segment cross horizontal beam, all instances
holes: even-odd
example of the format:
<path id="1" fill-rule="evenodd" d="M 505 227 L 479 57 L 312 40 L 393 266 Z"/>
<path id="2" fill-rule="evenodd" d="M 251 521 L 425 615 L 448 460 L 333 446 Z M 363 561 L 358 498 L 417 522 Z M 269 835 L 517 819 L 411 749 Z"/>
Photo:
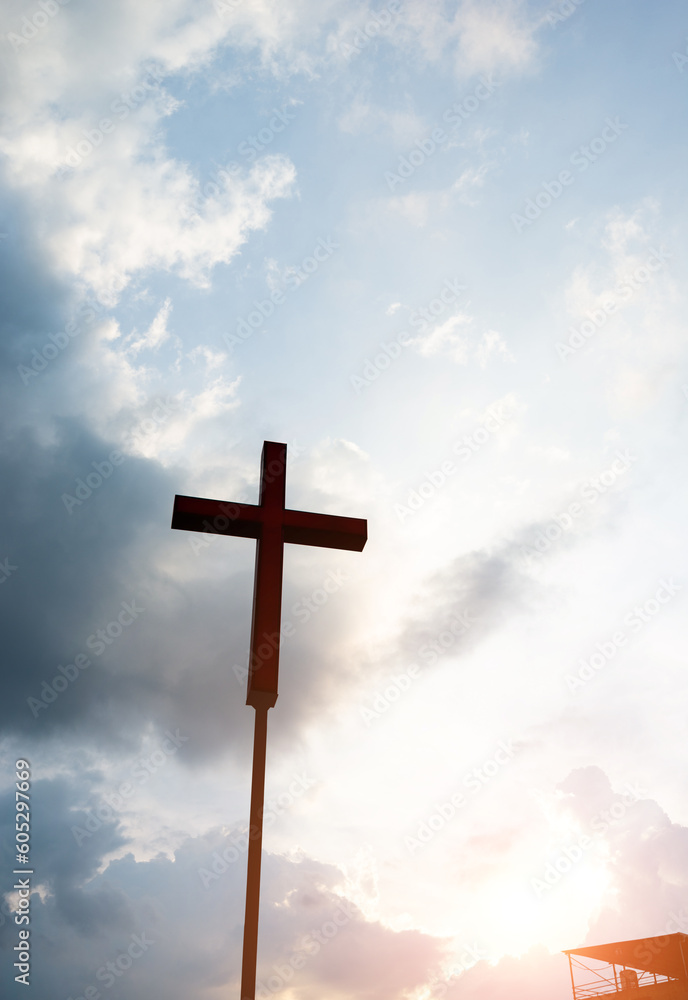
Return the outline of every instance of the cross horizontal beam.
<path id="1" fill-rule="evenodd" d="M 362 551 L 367 541 L 367 521 L 364 519 L 284 509 L 275 512 L 279 517 L 270 517 L 271 512 L 260 505 L 231 503 L 210 499 L 176 495 L 171 528 L 259 539 L 263 537 L 263 525 L 273 522 L 282 526 L 282 538 L 284 542 L 357 551 Z"/>

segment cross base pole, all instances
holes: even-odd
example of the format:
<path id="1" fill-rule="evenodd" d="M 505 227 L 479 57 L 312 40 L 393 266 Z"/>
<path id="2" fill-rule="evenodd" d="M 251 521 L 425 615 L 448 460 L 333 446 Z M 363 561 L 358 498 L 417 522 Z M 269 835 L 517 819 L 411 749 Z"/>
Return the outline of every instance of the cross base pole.
<path id="1" fill-rule="evenodd" d="M 253 755 L 253 763 L 248 843 L 247 884 L 242 963 L 241 1000 L 255 1000 L 260 883 L 262 846 L 262 828 L 266 759 L 267 733 L 267 715 L 269 707 L 267 704 L 256 704 Z"/>

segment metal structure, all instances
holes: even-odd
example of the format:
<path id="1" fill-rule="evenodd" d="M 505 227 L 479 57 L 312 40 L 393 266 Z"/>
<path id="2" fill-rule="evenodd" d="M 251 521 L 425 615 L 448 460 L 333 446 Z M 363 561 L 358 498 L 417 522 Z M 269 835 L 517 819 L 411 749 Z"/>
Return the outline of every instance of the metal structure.
<path id="1" fill-rule="evenodd" d="M 262 840 L 262 826 L 267 740 L 267 712 L 277 701 L 284 543 L 290 543 L 362 551 L 367 539 L 367 520 L 286 509 L 286 444 L 265 441 L 262 454 L 259 505 L 253 505 L 176 495 L 171 528 L 252 538 L 257 540 L 247 697 L 247 704 L 256 709 L 248 845 L 246 904 L 242 964 L 241 1000 L 254 1000 L 255 994 Z"/>
<path id="2" fill-rule="evenodd" d="M 568 957 L 573 995 L 573 1000 L 590 1000 L 595 997 L 621 993 L 624 1000 L 688 1000 L 688 935 L 681 932 L 662 936 L 636 939 L 564 951 Z"/>

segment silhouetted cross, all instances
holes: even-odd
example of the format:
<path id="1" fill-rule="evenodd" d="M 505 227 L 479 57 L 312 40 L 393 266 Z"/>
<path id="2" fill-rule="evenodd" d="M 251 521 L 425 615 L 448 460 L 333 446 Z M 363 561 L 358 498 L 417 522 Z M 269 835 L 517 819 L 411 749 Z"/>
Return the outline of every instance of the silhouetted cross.
<path id="1" fill-rule="evenodd" d="M 249 834 L 246 909 L 242 966 L 241 1000 L 255 1000 L 258 918 L 267 725 L 267 711 L 277 701 L 284 542 L 360 551 L 367 541 L 367 520 L 297 511 L 285 508 L 286 476 L 286 444 L 265 441 L 263 449 L 261 467 L 260 503 L 255 505 L 181 496 L 175 496 L 172 528 L 253 538 L 257 539 L 247 701 L 256 710 Z"/>

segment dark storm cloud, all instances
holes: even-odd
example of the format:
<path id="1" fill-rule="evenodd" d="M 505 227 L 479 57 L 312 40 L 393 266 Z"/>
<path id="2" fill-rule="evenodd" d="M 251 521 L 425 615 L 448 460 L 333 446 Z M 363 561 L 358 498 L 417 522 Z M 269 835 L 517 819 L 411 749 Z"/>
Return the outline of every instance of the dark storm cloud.
<path id="1" fill-rule="evenodd" d="M 92 794 L 90 787 L 97 776 L 81 773 L 78 781 L 71 779 L 38 780 L 31 784 L 31 852 L 32 866 L 38 874 L 38 879 L 50 892 L 57 917 L 80 934 L 95 935 L 127 922 L 127 903 L 123 894 L 106 885 L 87 895 L 81 891 L 81 886 L 94 877 L 104 856 L 121 848 L 126 842 L 116 819 L 103 822 L 95 834 L 78 844 L 73 832 L 75 827 L 86 822 L 88 816 L 87 807 L 81 807 L 80 803 L 98 804 L 98 797 Z M 9 872 L 16 866 L 12 849 L 14 842 L 14 789 L 0 798 L 0 815 L 2 819 L 1 854 L 4 872 Z"/>
<path id="2" fill-rule="evenodd" d="M 102 803 L 93 789 L 99 775 L 81 774 L 78 785 L 64 779 L 37 782 L 33 791 L 36 803 L 34 865 L 45 890 L 43 901 L 32 895 L 32 936 L 41 957 L 35 961 L 32 985 L 37 996 L 57 998 L 82 995 L 88 984 L 101 988 L 110 962 L 125 954 L 135 936 L 146 945 L 126 970 L 126 994 L 132 1000 L 147 997 L 181 1000 L 211 996 L 218 985 L 238 989 L 243 921 L 245 853 L 236 851 L 237 830 L 224 836 L 217 830 L 185 839 L 172 858 L 160 857 L 137 863 L 131 854 L 110 862 L 99 875 L 104 857 L 125 843 L 115 821 L 104 823 L 95 835 L 78 846 L 71 830 L 84 821 L 84 809 L 70 807 L 87 799 L 97 813 Z M 263 864 L 263 899 L 258 979 L 268 996 L 277 996 L 289 985 L 297 985 L 307 1000 L 323 995 L 388 1000 L 427 980 L 443 955 L 443 942 L 416 931 L 393 932 L 376 921 L 366 921 L 361 912 L 338 888 L 343 878 L 340 869 L 304 856 L 295 861 L 265 852 Z M 6 949 L 16 940 L 16 928 L 3 912 L 0 941 Z M 11 802 L 7 796 L 2 803 L 3 833 L 12 818 Z"/>
<path id="3" fill-rule="evenodd" d="M 6 333 L 15 346 L 2 368 L 5 433 L 0 449 L 0 575 L 6 567 L 0 590 L 0 618 L 5 636 L 1 731 L 38 737 L 69 731 L 99 742 L 124 739 L 133 744 L 152 719 L 161 731 L 179 728 L 188 739 L 182 759 L 186 764 L 232 745 L 245 755 L 250 722 L 245 709 L 245 673 L 251 609 L 253 545 L 244 540 L 194 537 L 195 547 L 186 533 L 169 531 L 172 496 L 184 490 L 185 473 L 164 469 L 155 461 L 129 455 L 112 462 L 113 443 L 97 437 L 82 420 L 49 419 L 51 401 L 67 393 L 71 358 L 62 353 L 25 386 L 16 371 L 52 333 L 65 328 L 67 293 L 48 278 L 39 250 L 23 246 L 12 280 L 4 289 Z M 292 738 L 311 717 L 342 701 L 359 679 L 358 667 L 339 655 L 353 621 L 355 603 L 346 579 L 347 555 L 336 554 L 322 575 L 346 573 L 328 596 L 329 608 L 310 602 L 323 581 L 315 577 L 304 589 L 286 579 L 283 621 L 291 621 L 294 635 L 283 641 L 280 696 L 272 728 L 273 739 Z M 493 551 L 464 554 L 428 580 L 398 645 L 415 659 L 421 649 L 426 663 L 471 646 L 523 602 L 533 582 L 519 567 L 514 544 Z M 180 583 L 157 568 L 162 553 L 172 558 L 189 583 Z M 227 577 L 203 579 L 203 568 L 218 557 L 226 559 Z M 78 343 L 93 335 L 85 328 Z"/>
<path id="4" fill-rule="evenodd" d="M 503 623 L 508 615 L 527 606 L 534 593 L 535 586 L 532 579 L 522 572 L 514 545 L 510 542 L 492 551 L 476 551 L 463 554 L 426 580 L 425 587 L 419 592 L 400 644 L 404 651 L 431 665 L 447 655 L 456 656 L 458 652 L 469 648 Z"/>
<path id="5" fill-rule="evenodd" d="M 34 951 L 32 986 L 37 996 L 65 998 L 74 990 L 78 996 L 80 969 L 90 966 L 90 957 L 108 949 L 117 954 L 117 945 L 135 930 L 139 915 L 135 904 L 122 889 L 109 881 L 95 878 L 104 858 L 127 843 L 116 820 L 105 822 L 94 836 L 78 846 L 73 833 L 74 825 L 85 822 L 86 812 L 79 804 L 87 801 L 95 806 L 99 804 L 98 796 L 93 794 L 92 787 L 99 775 L 82 773 L 77 780 L 64 778 L 34 781 L 31 788 L 31 836 L 32 890 L 41 885 L 41 895 L 33 891 L 31 898 L 31 940 Z M 10 849 L 14 840 L 14 789 L 0 799 L 3 871 L 10 872 L 15 865 Z M 8 952 L 17 943 L 17 931 L 8 893 L 11 885 L 10 876 L 4 878 L 0 925 L 0 946 Z M 14 984 L 11 962 L 4 962 L 2 972 L 6 992 L 9 996 Z"/>
<path id="6" fill-rule="evenodd" d="M 192 549 L 187 533 L 169 531 L 173 494 L 183 490 L 185 472 L 165 471 L 156 460 L 112 453 L 116 445 L 95 435 L 84 419 L 52 417 L 70 387 L 70 377 L 80 345 L 93 334 L 88 324 L 64 350 L 51 352 L 47 368 L 23 381 L 18 372 L 66 325 L 72 296 L 50 276 L 40 247 L 21 235 L 27 228 L 19 207 L 5 212 L 7 237 L 0 245 L 6 268 L 0 295 L 0 408 L 3 432 L 0 444 L 0 620 L 3 642 L 0 732 L 41 739 L 60 732 L 100 743 L 123 739 L 135 745 L 142 729 L 153 721 L 161 730 L 181 728 L 188 741 L 185 763 L 234 743 L 249 725 L 243 714 L 246 684 L 240 672 L 246 664 L 252 585 L 252 547 L 231 548 L 231 540 L 212 538 L 212 543 L 226 549 L 227 578 L 220 583 L 202 579 L 210 547 Z M 155 565 L 161 553 L 169 555 L 194 581 L 182 586 Z"/>
<path id="7" fill-rule="evenodd" d="M 96 872 L 103 854 L 126 843 L 116 831 L 115 824 L 109 824 L 100 837 L 92 841 L 81 851 L 75 851 L 75 840 L 70 831 L 70 825 L 80 818 L 78 810 L 72 814 L 70 810 L 87 794 L 88 782 L 82 774 L 77 785 L 72 779 L 37 780 L 32 785 L 32 819 L 36 824 L 32 836 L 32 848 L 35 858 L 35 867 L 41 868 L 41 878 L 50 883 L 75 884 L 92 877 Z M 0 811 L 3 833 L 0 849 L 4 871 L 15 867 L 13 850 L 14 808 L 15 797 L 13 788 L 0 797 Z"/>
<path id="8" fill-rule="evenodd" d="M 22 388 L 16 368 L 30 353 L 31 347 L 47 339 L 47 334 L 53 331 L 56 317 L 63 313 L 69 301 L 68 290 L 51 275 L 45 259 L 44 250 L 33 234 L 33 229 L 20 202 L 16 199 L 10 202 L 6 198 L 0 201 L 0 316 L 0 377 L 3 387 L 1 407 L 4 413 L 11 400 L 14 405 L 21 405 L 22 399 L 26 402 L 26 394 L 13 391 Z"/>
<path id="9" fill-rule="evenodd" d="M 245 703 L 245 685 L 231 667 L 244 664 L 250 617 L 251 579 L 242 572 L 219 584 L 200 580 L 183 587 L 155 567 L 156 557 L 166 549 L 197 570 L 199 565 L 183 534 L 169 531 L 175 477 L 153 461 L 128 456 L 116 467 L 110 461 L 112 447 L 73 421 L 56 424 L 58 440 L 42 446 L 31 431 L 22 429 L 0 446 L 0 499 L 5 515 L 0 535 L 0 550 L 15 568 L 0 589 L 0 617 L 4 638 L 3 689 L 0 722 L 5 732 L 37 737 L 67 731 L 99 741 L 135 737 L 152 718 L 162 730 L 181 728 L 189 740 L 185 762 L 235 741 L 238 715 Z M 68 511 L 62 495 L 77 496 L 76 482 L 111 465 L 113 469 L 81 504 Z"/>
<path id="10" fill-rule="evenodd" d="M 188 741 L 185 763 L 244 740 L 250 723 L 245 707 L 247 649 L 251 610 L 253 543 L 225 538 L 211 538 L 208 549 L 193 550 L 188 533 L 170 531 L 171 500 L 183 481 L 183 473 L 163 470 L 156 461 L 126 455 L 113 460 L 113 447 L 75 420 L 53 420 L 50 443 L 39 442 L 37 432 L 27 427 L 9 429 L 0 445 L 0 504 L 5 516 L 0 530 L 0 564 L 5 558 L 9 573 L 0 587 L 0 619 L 4 635 L 3 687 L 0 722 L 3 732 L 39 738 L 67 731 L 92 740 L 135 739 L 152 719 L 161 730 L 181 728 Z M 323 660 L 316 647 L 328 637 L 308 623 L 300 623 L 293 650 L 285 655 L 288 686 L 299 693 L 300 710 L 281 723 L 294 730 L 319 701 L 307 696 L 324 685 Z M 156 567 L 162 553 L 173 559 L 190 582 L 182 584 Z M 227 576 L 219 581 L 203 578 L 204 565 L 213 576 L 210 544 L 216 557 L 226 558 Z"/>
<path id="11" fill-rule="evenodd" d="M 478 550 L 462 554 L 426 580 L 407 616 L 408 624 L 398 643 L 405 654 L 419 658 L 428 666 L 471 647 L 499 628 L 513 614 L 540 610 L 549 597 L 537 579 L 537 572 L 545 563 L 578 544 L 590 529 L 589 504 L 575 504 L 578 514 L 563 513 L 552 518 L 525 524 L 512 537 L 504 539 L 488 550 Z M 610 524 L 625 501 L 623 496 L 609 496 L 605 509 L 595 508 L 597 516 L 605 516 Z"/>
<path id="12" fill-rule="evenodd" d="M 203 716 L 218 687 L 198 685 L 205 667 L 212 666 L 219 641 L 209 637 L 211 611 L 197 615 L 194 596 L 187 601 L 171 581 L 152 569 L 152 552 L 170 542 L 170 517 L 176 477 L 154 462 L 128 455 L 112 463 L 113 443 L 98 438 L 82 421 L 50 418 L 51 402 L 68 389 L 69 359 L 63 355 L 52 360 L 48 369 L 24 386 L 16 368 L 30 359 L 32 349 L 49 341 L 49 333 L 65 329 L 67 292 L 47 276 L 40 250 L 16 236 L 21 220 L 16 212 L 16 225 L 0 246 L 8 264 L 2 288 L 0 370 L 3 435 L 0 444 L 0 620 L 3 638 L 0 731 L 41 738 L 64 729 L 103 739 L 134 732 L 150 716 L 178 727 L 181 715 Z M 175 640 L 165 614 L 175 603 L 183 606 L 181 627 L 195 641 Z M 209 729 L 217 742 L 229 732 L 211 719 Z M 97 630 L 109 628 L 104 643 L 98 641 Z M 189 757 L 201 750 L 204 740 L 197 740 Z M 158 643 L 153 643 L 152 628 L 158 630 Z"/>
<path id="13" fill-rule="evenodd" d="M 113 471 L 80 507 L 68 513 L 61 495 L 74 490 L 76 481 L 94 473 L 91 483 L 98 482 L 92 462 L 106 463 L 110 447 L 75 423 L 59 423 L 56 442 L 42 446 L 30 429 L 22 428 L 0 444 L 0 505 L 4 513 L 0 537 L 0 550 L 13 568 L 0 593 L 0 614 L 4 638 L 4 696 L 0 713 L 2 728 L 32 734 L 70 725 L 99 700 L 99 684 L 102 674 L 95 665 L 75 673 L 69 668 L 79 652 L 97 664 L 97 656 L 87 646 L 89 634 L 122 614 L 121 602 L 130 603 L 139 597 L 144 567 L 137 564 L 134 547 L 143 527 L 152 521 L 161 508 L 167 480 L 155 467 L 131 457 Z M 125 634 L 119 639 L 120 648 L 129 645 Z"/>
<path id="14" fill-rule="evenodd" d="M 127 997 L 202 998 L 221 986 L 238 989 L 246 853 L 236 849 L 238 830 L 186 838 L 172 858 L 159 856 L 143 863 L 128 855 L 101 867 L 108 854 L 126 843 L 115 820 L 103 822 L 94 836 L 77 846 L 72 827 L 85 821 L 84 803 L 99 811 L 98 773 L 86 772 L 73 779 L 42 780 L 33 787 L 36 806 L 34 862 L 46 891 L 42 902 L 36 894 L 31 898 L 33 937 L 40 944 L 41 960 L 35 963 L 34 989 L 39 997 L 79 996 L 88 985 L 102 986 L 108 963 L 127 954 L 133 940 L 144 941 L 126 971 Z M 482 960 L 462 974 L 443 981 L 438 970 L 448 943 L 416 931 L 395 932 L 374 921 L 368 921 L 340 888 L 344 877 L 338 868 L 302 855 L 293 860 L 265 852 L 259 978 L 260 996 L 273 997 L 294 986 L 306 1000 L 323 996 L 391 1000 L 427 982 L 438 998 L 531 996 L 564 1000 L 570 993 L 565 957 L 537 948 L 520 958 L 506 957 L 494 965 Z M 686 829 L 671 823 L 654 801 L 641 799 L 602 833 L 609 847 L 610 890 L 587 937 L 588 944 L 672 931 L 668 920 L 686 918 Z M 560 788 L 567 793 L 561 807 L 589 822 L 591 815 L 621 799 L 597 767 L 573 771 Z M 8 870 L 12 801 L 6 795 L 0 804 L 4 851 L 0 859 Z M 5 908 L 0 925 L 0 941 L 6 949 L 17 936 Z M 652 888 L 653 904 L 648 906 L 648 887 Z M 570 947 L 582 946 L 585 941 L 570 941 Z"/>

